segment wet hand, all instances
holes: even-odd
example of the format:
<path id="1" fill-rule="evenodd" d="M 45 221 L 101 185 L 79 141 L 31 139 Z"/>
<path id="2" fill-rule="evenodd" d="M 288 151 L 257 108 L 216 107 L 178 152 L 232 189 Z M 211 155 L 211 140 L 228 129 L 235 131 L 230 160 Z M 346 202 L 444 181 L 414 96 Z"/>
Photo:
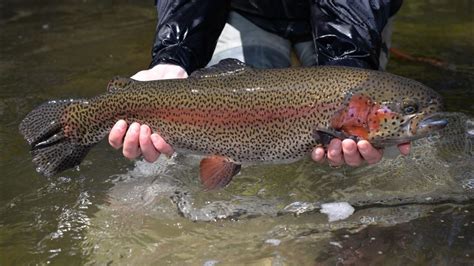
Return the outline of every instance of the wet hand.
<path id="1" fill-rule="evenodd" d="M 129 127 L 126 121 L 120 119 L 113 127 L 109 135 L 109 144 L 116 149 L 123 147 L 122 152 L 125 157 L 130 159 L 134 159 L 142 155 L 146 161 L 153 162 L 157 160 L 161 153 L 171 156 L 174 152 L 171 146 L 165 142 L 163 138 L 156 133 L 152 133 L 150 128 L 146 125 L 141 125 L 138 123 L 132 123 Z M 185 70 L 179 66 L 166 64 L 160 64 L 150 69 L 141 71 L 130 77 L 136 80 L 143 81 L 163 79 L 182 78 L 186 78 L 187 74 Z"/>
<path id="2" fill-rule="evenodd" d="M 338 139 L 332 139 L 327 149 L 327 157 L 325 151 L 321 146 L 314 149 L 311 156 L 314 161 L 319 162 L 323 162 L 326 156 L 330 166 L 340 166 L 344 164 L 352 166 L 360 166 L 364 161 L 370 164 L 374 164 L 380 161 L 383 155 L 383 150 L 374 148 L 368 141 L 362 140 L 356 143 L 354 140 L 346 139 L 342 141 Z M 400 153 L 404 155 L 409 154 L 410 148 L 410 143 L 398 145 Z"/>
<path id="3" fill-rule="evenodd" d="M 156 133 L 152 133 L 150 128 L 146 125 L 141 125 L 138 123 L 132 123 L 129 127 L 126 121 L 120 119 L 114 126 L 109 135 L 109 142 L 111 146 L 117 149 L 123 146 L 122 153 L 127 158 L 132 159 L 143 156 L 146 161 L 153 162 L 157 160 L 161 153 L 171 156 L 174 152 L 171 146 L 165 142 L 163 138 Z"/>
<path id="4" fill-rule="evenodd" d="M 152 68 L 138 72 L 130 78 L 140 81 L 160 80 L 163 79 L 172 79 L 187 78 L 188 76 L 186 71 L 181 67 L 176 65 L 166 64 L 159 64 Z"/>

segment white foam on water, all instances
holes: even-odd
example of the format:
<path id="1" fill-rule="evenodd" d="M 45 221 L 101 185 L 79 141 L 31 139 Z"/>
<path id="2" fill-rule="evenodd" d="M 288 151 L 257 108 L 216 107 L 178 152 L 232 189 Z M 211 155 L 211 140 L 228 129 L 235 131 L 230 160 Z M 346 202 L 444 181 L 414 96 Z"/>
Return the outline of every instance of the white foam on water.
<path id="1" fill-rule="evenodd" d="M 328 215 L 328 218 L 329 222 L 337 221 L 346 219 L 347 218 L 353 214 L 355 210 L 349 203 L 345 202 L 334 202 L 332 203 L 327 203 L 321 204 L 321 208 L 320 212 Z"/>
<path id="2" fill-rule="evenodd" d="M 265 243 L 268 244 L 275 246 L 276 246 L 280 245 L 281 241 L 282 240 L 276 239 L 269 239 L 265 240 Z"/>

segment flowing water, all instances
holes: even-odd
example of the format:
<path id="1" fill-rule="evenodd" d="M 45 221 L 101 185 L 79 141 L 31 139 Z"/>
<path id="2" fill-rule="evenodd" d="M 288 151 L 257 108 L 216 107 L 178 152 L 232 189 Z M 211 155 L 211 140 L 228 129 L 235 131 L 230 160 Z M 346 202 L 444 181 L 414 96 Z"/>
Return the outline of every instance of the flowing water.
<path id="1" fill-rule="evenodd" d="M 202 192 L 197 176 L 199 158 L 188 156 L 162 158 L 155 164 L 128 161 L 104 143 L 93 149 L 80 167 L 49 179 L 36 174 L 28 153 L 28 148 L 17 129 L 19 122 L 33 107 L 49 99 L 89 97 L 103 92 L 109 79 L 116 75 L 128 76 L 147 67 L 155 24 L 155 9 L 149 1 L 22 1 L 0 0 L 0 149 L 0 261 L 0 265 L 25 264 L 131 264 L 218 265 L 241 264 L 264 265 L 404 264 L 474 265 L 474 89 L 474 21 L 472 0 L 407 0 L 396 18 L 392 46 L 416 56 L 438 59 L 439 66 L 393 58 L 389 64 L 388 71 L 418 80 L 439 91 L 446 98 L 450 123 L 446 131 L 415 143 L 411 156 L 402 157 L 392 150 L 386 151 L 386 157 L 380 164 L 356 168 L 343 167 L 336 169 L 318 165 L 308 160 L 288 165 L 246 167 L 227 188 L 213 192 Z M 323 202 L 350 202 L 356 212 L 346 220 L 331 222 L 319 210 Z"/>

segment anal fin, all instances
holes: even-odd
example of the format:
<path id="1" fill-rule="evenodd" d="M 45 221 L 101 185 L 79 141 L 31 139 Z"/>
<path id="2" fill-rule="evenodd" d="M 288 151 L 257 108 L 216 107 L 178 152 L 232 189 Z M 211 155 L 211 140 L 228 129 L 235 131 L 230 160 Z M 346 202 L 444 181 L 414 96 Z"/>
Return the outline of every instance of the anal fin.
<path id="1" fill-rule="evenodd" d="M 237 164 L 233 162 L 228 158 L 223 156 L 214 155 L 209 157 L 204 158 L 200 163 L 200 178 L 204 187 L 208 190 L 225 187 L 240 170 L 241 165 Z"/>

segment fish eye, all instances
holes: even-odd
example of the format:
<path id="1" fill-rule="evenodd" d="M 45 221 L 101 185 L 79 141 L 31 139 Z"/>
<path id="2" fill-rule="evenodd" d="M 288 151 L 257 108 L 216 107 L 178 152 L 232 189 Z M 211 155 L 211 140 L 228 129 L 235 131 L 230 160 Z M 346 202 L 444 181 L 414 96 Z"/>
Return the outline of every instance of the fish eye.
<path id="1" fill-rule="evenodd" d="M 403 111 L 403 113 L 407 115 L 415 113 L 418 111 L 418 106 L 413 104 L 412 105 L 408 105 L 404 106 Z"/>
<path id="2" fill-rule="evenodd" d="M 403 100 L 402 105 L 401 111 L 406 115 L 414 114 L 414 113 L 418 112 L 419 108 L 418 101 L 419 103 L 418 99 L 414 98 L 407 98 Z"/>

